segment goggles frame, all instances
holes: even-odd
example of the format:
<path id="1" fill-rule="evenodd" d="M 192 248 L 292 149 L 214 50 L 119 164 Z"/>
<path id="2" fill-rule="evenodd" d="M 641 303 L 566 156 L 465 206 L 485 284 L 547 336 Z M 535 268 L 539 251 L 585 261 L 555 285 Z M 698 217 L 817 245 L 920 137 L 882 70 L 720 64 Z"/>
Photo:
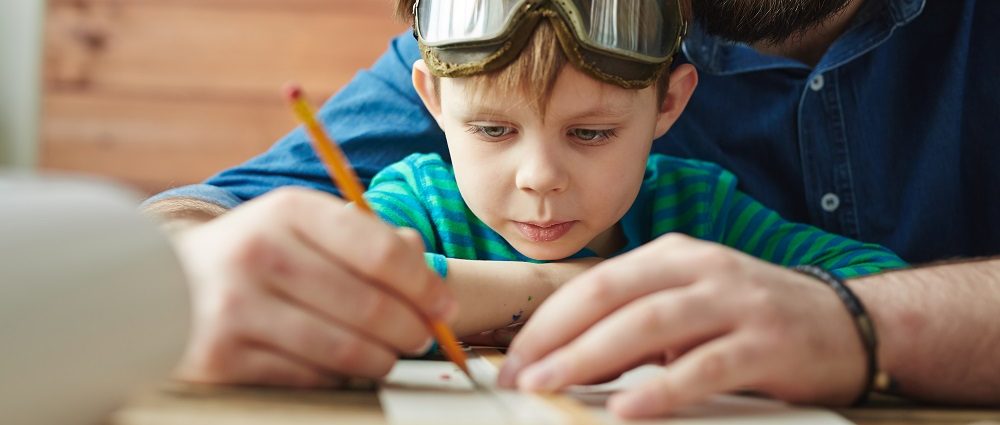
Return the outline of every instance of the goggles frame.
<path id="1" fill-rule="evenodd" d="M 670 64 L 688 30 L 688 21 L 683 0 L 671 0 L 676 9 L 674 14 L 676 31 L 668 36 L 671 44 L 663 57 L 652 56 L 629 50 L 596 44 L 587 33 L 582 16 L 573 0 L 522 0 L 506 20 L 501 31 L 494 35 L 454 42 L 450 41 L 426 42 L 420 31 L 420 15 L 418 11 L 421 0 L 415 0 L 413 7 L 413 34 L 417 41 L 424 59 L 433 74 L 439 77 L 464 77 L 479 74 L 500 68 L 516 58 L 532 35 L 542 19 L 547 19 L 554 28 L 561 47 L 570 62 L 599 79 L 626 88 L 642 88 L 651 85 Z"/>

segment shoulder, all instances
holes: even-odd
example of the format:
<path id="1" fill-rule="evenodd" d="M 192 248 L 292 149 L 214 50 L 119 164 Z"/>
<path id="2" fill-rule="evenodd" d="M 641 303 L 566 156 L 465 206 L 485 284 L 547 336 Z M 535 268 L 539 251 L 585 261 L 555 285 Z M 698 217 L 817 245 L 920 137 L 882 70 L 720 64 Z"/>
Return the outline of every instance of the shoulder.
<path id="1" fill-rule="evenodd" d="M 370 189 L 375 190 L 388 185 L 398 185 L 402 184 L 409 187 L 413 193 L 424 193 L 433 187 L 438 191 L 442 190 L 457 189 L 452 166 L 444 161 L 438 154 L 412 154 L 378 172 L 371 182 Z"/>
<path id="2" fill-rule="evenodd" d="M 700 183 L 714 186 L 719 183 L 736 185 L 736 177 L 730 172 L 715 163 L 698 160 L 681 158 L 662 154 L 651 154 L 647 162 L 647 167 L 644 185 L 652 189 L 667 188 L 676 188 Z"/>

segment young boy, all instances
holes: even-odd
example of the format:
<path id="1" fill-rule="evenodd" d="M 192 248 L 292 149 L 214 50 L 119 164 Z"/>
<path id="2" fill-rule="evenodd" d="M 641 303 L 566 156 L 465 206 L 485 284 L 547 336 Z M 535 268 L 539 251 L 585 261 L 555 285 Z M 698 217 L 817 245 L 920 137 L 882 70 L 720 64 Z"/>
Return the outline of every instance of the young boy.
<path id="1" fill-rule="evenodd" d="M 421 99 L 447 137 L 451 164 L 436 155 L 414 154 L 377 174 L 366 195 L 378 215 L 394 225 L 415 228 L 422 236 L 429 262 L 453 289 L 461 307 L 455 333 L 466 335 L 523 321 L 561 281 L 543 281 L 517 263 L 615 256 L 672 231 L 727 245 L 779 265 L 817 265 L 842 278 L 874 273 L 906 265 L 894 254 L 877 245 L 864 244 L 805 225 L 788 222 L 738 190 L 736 176 L 710 163 L 650 154 L 652 141 L 665 133 L 681 114 L 698 81 L 692 66 L 669 67 L 685 27 L 681 6 L 675 1 L 609 2 L 609 6 L 585 8 L 561 1 L 489 2 L 441 0 L 399 1 L 398 9 L 412 13 L 414 28 L 424 59 L 413 65 L 413 84 Z"/>

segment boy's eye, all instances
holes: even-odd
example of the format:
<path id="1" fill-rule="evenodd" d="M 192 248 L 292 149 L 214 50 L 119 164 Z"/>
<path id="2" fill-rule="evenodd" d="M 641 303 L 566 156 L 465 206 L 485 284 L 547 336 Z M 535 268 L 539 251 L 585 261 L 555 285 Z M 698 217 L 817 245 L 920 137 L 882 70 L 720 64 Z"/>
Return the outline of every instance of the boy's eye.
<path id="1" fill-rule="evenodd" d="M 512 128 L 504 126 L 493 126 L 473 125 L 469 125 L 468 132 L 474 134 L 481 134 L 489 138 L 497 139 L 508 135 L 514 132 Z"/>
<path id="2" fill-rule="evenodd" d="M 577 128 L 569 130 L 569 135 L 588 144 L 596 144 L 609 139 L 615 136 L 615 129 L 595 129 Z"/>

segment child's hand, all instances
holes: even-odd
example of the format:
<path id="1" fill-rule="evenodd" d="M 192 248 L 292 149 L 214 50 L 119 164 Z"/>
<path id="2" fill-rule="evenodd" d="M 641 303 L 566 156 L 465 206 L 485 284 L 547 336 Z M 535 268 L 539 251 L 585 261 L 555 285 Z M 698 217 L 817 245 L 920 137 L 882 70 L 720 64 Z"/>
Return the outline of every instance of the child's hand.
<path id="1" fill-rule="evenodd" d="M 449 291 L 425 264 L 420 239 L 412 230 L 397 230 L 325 193 L 302 189 L 281 189 L 256 199 L 216 219 L 178 234 L 174 241 L 189 278 L 194 312 L 194 327 L 186 354 L 175 374 L 179 379 L 210 383 L 315 386 L 335 383 L 336 376 L 380 377 L 388 372 L 400 353 L 416 353 L 431 341 L 422 316 L 450 319 L 456 306 Z"/>

